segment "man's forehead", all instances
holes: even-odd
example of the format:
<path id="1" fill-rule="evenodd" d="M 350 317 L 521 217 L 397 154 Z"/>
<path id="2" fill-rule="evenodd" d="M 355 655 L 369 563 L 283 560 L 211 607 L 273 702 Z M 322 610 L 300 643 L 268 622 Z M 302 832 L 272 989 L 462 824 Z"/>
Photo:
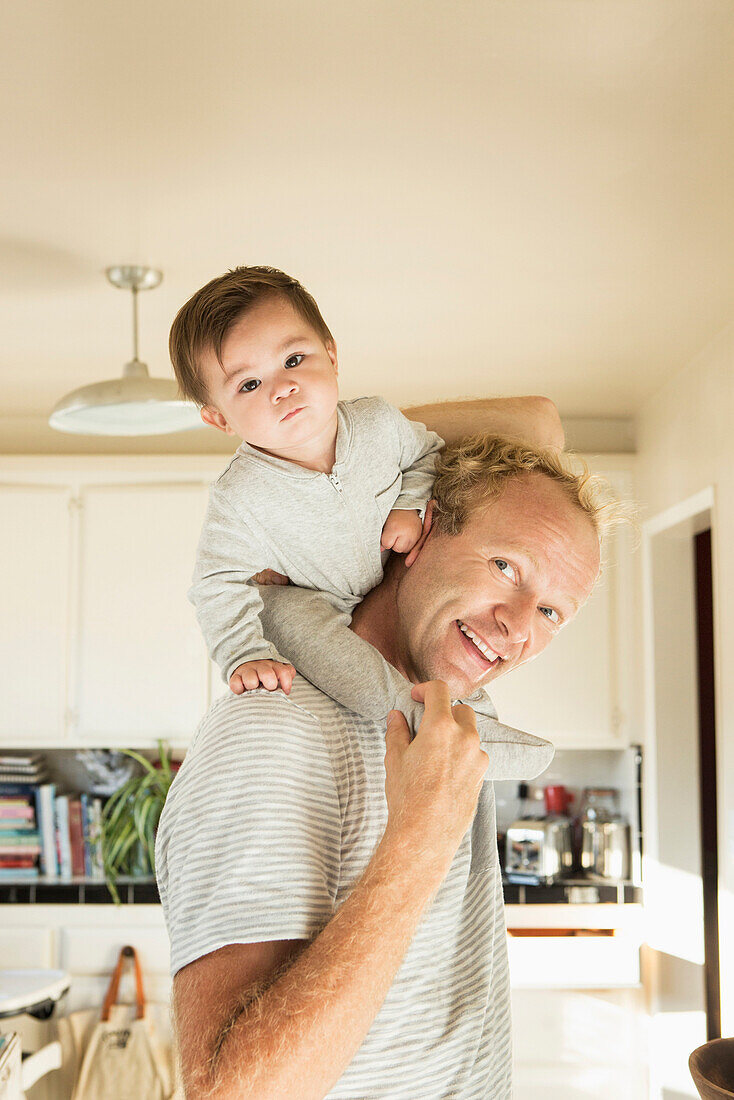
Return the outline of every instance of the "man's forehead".
<path id="1" fill-rule="evenodd" d="M 484 549 L 490 554 L 504 553 L 521 559 L 530 565 L 534 573 L 561 586 L 576 610 L 587 597 L 597 577 L 599 568 L 599 537 L 590 518 L 579 505 L 572 501 L 560 485 L 543 475 L 530 474 L 511 479 L 503 493 L 474 515 L 474 529 Z M 576 598 L 575 590 L 582 596 L 582 601 Z"/>

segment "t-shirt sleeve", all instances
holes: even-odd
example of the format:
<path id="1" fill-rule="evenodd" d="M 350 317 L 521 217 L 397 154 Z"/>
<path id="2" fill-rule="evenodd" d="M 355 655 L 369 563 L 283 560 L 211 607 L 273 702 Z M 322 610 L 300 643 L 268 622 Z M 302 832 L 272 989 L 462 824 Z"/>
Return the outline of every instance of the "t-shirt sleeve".
<path id="1" fill-rule="evenodd" d="M 227 944 L 312 938 L 332 916 L 339 877 L 341 824 L 340 801 L 328 744 L 315 717 L 281 694 L 262 690 L 218 701 L 204 719 L 170 792 L 161 818 L 156 845 L 156 872 L 171 943 L 171 973 L 200 957 Z"/>

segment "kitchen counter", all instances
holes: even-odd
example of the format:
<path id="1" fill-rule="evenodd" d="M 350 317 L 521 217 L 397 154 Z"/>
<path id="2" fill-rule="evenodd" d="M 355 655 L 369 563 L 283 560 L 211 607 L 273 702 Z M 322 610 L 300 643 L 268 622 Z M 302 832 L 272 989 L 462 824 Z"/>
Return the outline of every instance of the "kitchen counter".
<path id="1" fill-rule="evenodd" d="M 641 905 L 643 888 L 630 882 L 594 883 L 582 878 L 567 878 L 548 885 L 520 885 L 506 882 L 503 876 L 503 892 L 506 906 L 519 906 L 560 905 L 578 907 L 604 905 Z M 51 881 L 41 879 L 32 883 L 19 883 L 5 882 L 0 885 L 0 904 L 111 904 L 112 898 L 104 883 L 81 878 Z M 159 902 L 157 888 L 153 877 L 139 879 L 121 878 L 119 882 L 120 901 L 124 904 L 155 904 Z"/>
<path id="2" fill-rule="evenodd" d="M 642 887 L 631 882 L 594 882 L 582 877 L 571 877 L 557 880 L 551 885 L 518 884 L 508 882 L 503 874 L 503 890 L 506 905 L 571 904 L 575 905 L 620 904 L 642 904 Z"/>

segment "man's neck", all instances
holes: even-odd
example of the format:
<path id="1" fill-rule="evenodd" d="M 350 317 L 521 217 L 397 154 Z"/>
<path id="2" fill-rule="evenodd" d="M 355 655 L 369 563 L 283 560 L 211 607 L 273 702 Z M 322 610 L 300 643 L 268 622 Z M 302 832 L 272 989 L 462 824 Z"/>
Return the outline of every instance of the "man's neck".
<path id="1" fill-rule="evenodd" d="M 400 637 L 397 607 L 397 595 L 400 582 L 406 571 L 403 558 L 393 553 L 387 561 L 382 582 L 370 591 L 355 609 L 352 617 L 351 628 L 359 637 L 368 642 L 381 653 L 384 658 L 408 680 L 414 680 L 410 666 L 405 656 Z"/>

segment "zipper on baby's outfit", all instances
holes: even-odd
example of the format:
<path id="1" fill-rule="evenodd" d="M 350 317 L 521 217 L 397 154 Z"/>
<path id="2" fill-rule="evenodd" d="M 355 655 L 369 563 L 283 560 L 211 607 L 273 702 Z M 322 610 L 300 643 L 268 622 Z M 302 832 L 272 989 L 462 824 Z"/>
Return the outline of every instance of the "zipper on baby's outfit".
<path id="1" fill-rule="evenodd" d="M 357 540 L 363 568 L 367 577 L 373 574 L 373 568 L 369 556 L 365 548 L 361 529 L 355 521 L 354 511 L 350 505 L 348 497 L 344 496 L 344 489 L 338 474 L 333 472 L 326 475 L 329 481 L 338 494 L 342 497 L 343 504 L 346 508 L 352 528 L 357 535 Z"/>

